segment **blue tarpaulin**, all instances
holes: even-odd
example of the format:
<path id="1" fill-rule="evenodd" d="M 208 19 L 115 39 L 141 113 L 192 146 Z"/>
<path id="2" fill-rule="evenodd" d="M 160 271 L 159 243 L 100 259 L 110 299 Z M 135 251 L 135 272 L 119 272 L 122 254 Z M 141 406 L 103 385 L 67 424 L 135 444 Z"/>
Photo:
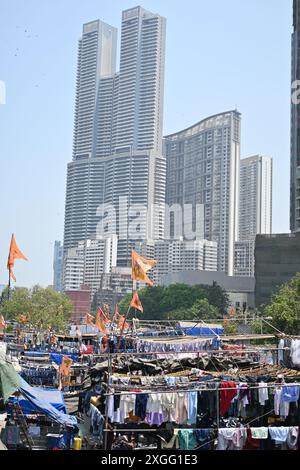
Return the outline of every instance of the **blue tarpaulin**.
<path id="1" fill-rule="evenodd" d="M 211 324 L 213 325 L 199 323 L 187 322 L 180 322 L 177 327 L 177 328 L 181 329 L 184 333 L 185 334 L 191 336 L 213 336 L 211 337 L 224 335 L 224 329 L 222 325 L 216 324 Z"/>
<path id="2" fill-rule="evenodd" d="M 55 362 L 56 364 L 61 365 L 63 356 L 67 356 L 71 358 L 73 362 L 78 362 L 78 354 L 64 353 L 65 354 L 55 353 L 50 353 L 50 360 L 51 362 Z"/>
<path id="3" fill-rule="evenodd" d="M 49 353 L 40 351 L 25 351 L 24 354 L 25 356 L 36 357 L 45 357 L 49 356 Z"/>
<path id="4" fill-rule="evenodd" d="M 19 390 L 23 396 L 17 398 L 12 396 L 9 401 L 12 403 L 16 403 L 18 399 L 24 413 L 30 413 L 38 411 L 48 416 L 53 421 L 65 426 L 77 427 L 77 420 L 75 416 L 67 415 L 64 400 L 62 394 L 57 390 L 53 390 L 34 388 L 32 387 L 20 377 L 20 386 Z"/>
<path id="5" fill-rule="evenodd" d="M 62 413 L 66 414 L 66 408 L 62 393 L 58 390 L 54 389 L 49 389 L 37 388 L 31 387 L 32 393 L 38 398 L 51 404 L 55 408 Z M 13 397 L 10 400 L 10 402 L 15 403 L 18 401 L 22 409 L 24 414 L 30 414 L 35 413 L 36 409 L 33 403 L 23 396 L 17 397 L 19 398 Z"/>

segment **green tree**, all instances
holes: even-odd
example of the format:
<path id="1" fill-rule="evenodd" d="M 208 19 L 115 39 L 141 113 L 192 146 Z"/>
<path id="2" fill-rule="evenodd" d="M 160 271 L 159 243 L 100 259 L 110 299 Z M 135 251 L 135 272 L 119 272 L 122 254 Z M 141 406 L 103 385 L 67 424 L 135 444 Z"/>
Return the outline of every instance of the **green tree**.
<path id="1" fill-rule="evenodd" d="M 208 299 L 198 299 L 193 306 L 188 309 L 180 309 L 176 311 L 169 313 L 169 319 L 182 320 L 210 320 L 219 319 L 220 315 L 217 308 L 209 304 Z"/>
<path id="2" fill-rule="evenodd" d="M 72 309 L 72 304 L 68 297 L 49 288 L 44 289 L 39 286 L 36 286 L 31 289 L 19 288 L 12 290 L 10 300 L 5 300 L 2 304 L 0 310 L 9 320 L 17 320 L 21 314 L 26 315 L 30 324 L 35 327 L 42 329 L 46 329 L 51 326 L 56 332 L 64 332 L 66 329 L 70 320 Z"/>
<path id="3" fill-rule="evenodd" d="M 166 287 L 158 286 L 139 290 L 139 296 L 144 308 L 144 312 L 142 318 L 148 320 L 162 320 L 175 318 L 188 319 L 202 316 L 203 319 L 212 318 L 221 318 L 228 307 L 228 297 L 224 290 L 216 284 L 212 286 L 190 286 L 183 284 L 177 284 Z M 119 304 L 119 309 L 123 314 L 127 312 L 132 297 L 129 293 Z M 208 303 L 198 303 L 202 300 Z M 194 310 L 190 311 L 193 306 Z"/>
<path id="4" fill-rule="evenodd" d="M 271 304 L 265 307 L 264 312 L 264 316 L 270 317 L 273 319 L 268 321 L 280 331 L 286 334 L 298 335 L 300 332 L 300 274 L 298 273 L 294 278 L 280 288 L 277 294 L 275 294 L 272 298 Z M 270 327 L 268 328 L 264 326 L 264 330 L 274 333 L 274 329 Z"/>

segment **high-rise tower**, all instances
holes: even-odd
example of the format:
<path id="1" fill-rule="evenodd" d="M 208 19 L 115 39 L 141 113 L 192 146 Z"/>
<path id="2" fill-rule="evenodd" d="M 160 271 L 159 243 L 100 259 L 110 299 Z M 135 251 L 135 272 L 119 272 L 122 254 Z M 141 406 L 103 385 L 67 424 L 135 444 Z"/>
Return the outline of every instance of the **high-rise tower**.
<path id="1" fill-rule="evenodd" d="M 65 219 L 64 250 L 77 246 L 78 242 L 95 237 L 100 218 L 98 208 L 105 204 L 113 205 L 116 212 L 116 226 L 115 233 L 118 237 L 118 265 L 125 266 L 129 263 L 131 250 L 137 240 L 144 238 L 158 239 L 163 238 L 164 215 L 151 212 L 153 205 L 162 205 L 165 201 L 165 188 L 166 166 L 162 151 L 163 102 L 166 20 L 160 16 L 147 11 L 140 7 L 123 11 L 120 59 L 120 71 L 116 73 L 116 53 L 117 33 L 116 29 L 98 20 L 84 25 L 82 37 L 79 44 L 73 160 L 68 166 Z M 139 233 L 132 234 L 128 225 L 140 215 L 145 215 L 138 229 Z M 119 198 L 127 198 L 126 209 L 120 216 Z"/>

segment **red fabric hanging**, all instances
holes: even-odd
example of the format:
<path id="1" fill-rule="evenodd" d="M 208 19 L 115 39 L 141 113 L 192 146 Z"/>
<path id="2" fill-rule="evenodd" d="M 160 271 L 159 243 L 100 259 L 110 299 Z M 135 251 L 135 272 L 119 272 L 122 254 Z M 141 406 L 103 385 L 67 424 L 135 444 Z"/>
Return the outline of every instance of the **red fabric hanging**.
<path id="1" fill-rule="evenodd" d="M 229 409 L 231 402 L 235 397 L 237 394 L 237 386 L 235 382 L 230 382 L 222 381 L 220 384 L 219 392 L 220 402 L 220 414 L 223 418 Z"/>

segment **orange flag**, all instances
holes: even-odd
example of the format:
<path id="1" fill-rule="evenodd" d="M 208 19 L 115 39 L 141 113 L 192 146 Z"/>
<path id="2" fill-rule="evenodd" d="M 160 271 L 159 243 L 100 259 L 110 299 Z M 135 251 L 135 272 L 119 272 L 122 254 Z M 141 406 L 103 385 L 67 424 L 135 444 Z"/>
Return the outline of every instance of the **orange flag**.
<path id="1" fill-rule="evenodd" d="M 107 316 L 100 307 L 98 310 L 98 314 L 100 315 L 100 318 L 102 318 L 105 324 L 110 323 L 110 321 Z"/>
<path id="2" fill-rule="evenodd" d="M 124 316 L 120 315 L 120 319 L 119 317 L 117 328 L 119 329 L 123 329 L 122 328 L 124 329 L 122 330 L 130 328 L 129 327 L 129 325 L 126 321 Z M 124 328 L 123 325 L 123 323 L 124 324 Z M 125 322 L 125 325 L 124 323 Z"/>
<path id="3" fill-rule="evenodd" d="M 136 309 L 142 312 L 143 314 L 143 307 L 140 300 L 137 292 L 135 292 L 132 299 L 130 306 L 131 307 Z"/>
<path id="4" fill-rule="evenodd" d="M 113 318 L 113 321 L 116 322 L 118 321 L 119 315 L 118 309 L 118 305 L 116 303 L 115 310 Z"/>
<path id="5" fill-rule="evenodd" d="M 156 266 L 157 262 L 157 261 L 153 260 L 149 260 L 145 258 L 140 255 L 134 250 L 132 250 L 132 279 L 137 281 L 141 281 L 146 283 L 152 286 L 154 285 L 153 281 L 148 277 L 146 273 L 151 269 Z"/>
<path id="6" fill-rule="evenodd" d="M 231 305 L 230 312 L 230 318 L 233 318 L 235 314 L 235 310 L 233 305 Z"/>
<path id="7" fill-rule="evenodd" d="M 90 325 L 93 324 L 94 317 L 90 314 L 88 313 L 86 314 L 85 323 L 86 325 Z"/>
<path id="8" fill-rule="evenodd" d="M 102 316 L 101 312 L 103 313 L 101 309 L 99 309 L 97 313 L 96 320 L 95 324 L 96 326 L 102 333 L 107 334 L 106 329 L 106 324 L 103 315 Z"/>
<path id="9" fill-rule="evenodd" d="M 109 319 L 110 312 L 109 311 L 109 306 L 108 304 L 104 304 L 103 306 L 104 312 L 105 317 L 108 319 Z"/>
<path id="10" fill-rule="evenodd" d="M 6 323 L 2 314 L 0 317 L 0 330 L 4 330 L 6 326 Z"/>
<path id="11" fill-rule="evenodd" d="M 23 324 L 27 323 L 28 321 L 26 315 L 23 315 L 23 314 L 19 316 L 19 322 Z"/>
<path id="12" fill-rule="evenodd" d="M 22 259 L 28 261 L 27 259 L 19 249 L 16 243 L 15 238 L 13 233 L 11 240 L 9 253 L 7 267 L 9 271 L 9 275 L 16 283 L 16 279 L 13 272 L 14 263 L 16 259 Z"/>
<path id="13" fill-rule="evenodd" d="M 67 356 L 63 356 L 61 365 L 60 366 L 60 373 L 65 376 L 69 376 L 70 374 L 70 369 L 73 362 L 72 359 Z"/>

